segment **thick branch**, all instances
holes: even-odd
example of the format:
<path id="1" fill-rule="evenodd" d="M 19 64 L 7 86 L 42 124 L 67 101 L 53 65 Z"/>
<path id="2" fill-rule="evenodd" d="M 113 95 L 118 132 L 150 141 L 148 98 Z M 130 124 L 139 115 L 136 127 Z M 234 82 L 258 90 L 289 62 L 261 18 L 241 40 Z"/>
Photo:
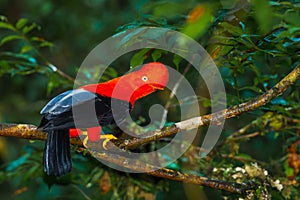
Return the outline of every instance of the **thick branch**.
<path id="1" fill-rule="evenodd" d="M 240 184 L 236 183 L 210 179 L 205 177 L 196 176 L 183 173 L 169 169 L 163 168 L 158 170 L 154 170 L 154 167 L 150 165 L 146 165 L 137 161 L 131 161 L 126 158 L 119 155 L 110 153 L 107 151 L 102 152 L 90 150 L 95 146 L 98 145 L 90 143 L 92 145 L 89 149 L 92 154 L 96 158 L 100 160 L 104 160 L 109 162 L 138 172 L 138 171 L 143 172 L 147 171 L 147 174 L 154 176 L 182 182 L 195 184 L 205 186 L 216 189 L 241 194 L 245 194 L 248 190 L 252 190 L 256 189 L 253 186 L 245 184 Z M 28 124 L 0 124 L 0 136 L 8 136 L 34 140 L 46 140 L 47 134 L 37 129 L 36 130 L 36 126 Z M 72 138 L 71 141 L 72 144 L 78 145 L 77 150 L 80 152 L 86 152 L 86 150 L 83 146 L 81 140 L 76 138 Z"/>
<path id="2" fill-rule="evenodd" d="M 25 139 L 36 140 L 46 140 L 47 136 L 47 133 L 43 132 L 36 127 L 35 125 L 27 124 L 17 124 L 3 123 L 5 124 L 0 124 L 0 136 L 16 137 Z M 83 147 L 82 141 L 78 138 L 71 138 L 70 143 L 79 146 Z"/>

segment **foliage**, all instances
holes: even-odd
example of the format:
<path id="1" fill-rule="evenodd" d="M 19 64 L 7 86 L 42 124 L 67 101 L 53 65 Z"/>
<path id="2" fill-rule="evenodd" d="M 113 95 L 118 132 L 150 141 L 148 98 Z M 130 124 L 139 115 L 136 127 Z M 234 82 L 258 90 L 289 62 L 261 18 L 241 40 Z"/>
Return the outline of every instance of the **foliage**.
<path id="1" fill-rule="evenodd" d="M 97 42 L 96 38 L 101 33 L 100 41 L 115 33 L 134 28 L 147 26 L 164 27 L 182 32 L 199 42 L 209 53 L 221 72 L 226 89 L 228 107 L 247 101 L 267 91 L 299 64 L 300 46 L 300 7 L 298 1 L 245 1 L 227 0 L 199 3 L 193 0 L 183 1 L 146 1 L 129 0 L 121 1 L 86 1 L 73 5 L 48 1 L 42 5 L 40 0 L 25 4 L 24 18 L 17 17 L 15 24 L 2 15 L 0 19 L 0 76 L 18 88 L 20 83 L 28 85 L 24 92 L 29 93 L 39 84 L 43 83 L 44 94 L 33 95 L 31 102 L 37 102 L 34 109 L 26 112 L 35 112 L 46 102 L 47 96 L 72 87 L 72 82 L 62 70 L 75 75 L 74 66 L 80 66 L 80 60 Z M 198 154 L 202 141 L 200 136 L 186 153 L 169 167 L 183 172 L 211 177 L 222 180 L 238 182 L 249 182 L 259 187 L 255 193 L 249 193 L 247 198 L 270 199 L 292 199 L 299 196 L 300 166 L 299 154 L 300 112 L 299 81 L 279 97 L 263 107 L 227 121 L 220 142 L 204 160 Z M 91 157 L 73 153 L 74 169 L 70 175 L 60 178 L 42 177 L 42 151 L 43 145 L 40 141 L 26 144 L 19 154 L 15 153 L 15 160 L 2 158 L 4 162 L 0 174 L 0 181 L 8 185 L 15 198 L 24 199 L 32 195 L 38 198 L 44 198 L 48 195 L 60 198 L 73 192 L 73 198 L 87 198 L 120 199 L 124 198 L 137 199 L 177 197 L 185 195 L 182 188 L 176 191 L 172 188 L 179 184 L 142 175 L 120 173 L 100 164 Z M 135 66 L 150 61 L 159 61 L 168 64 L 183 74 L 188 64 L 181 57 L 160 49 L 144 49 L 130 53 L 117 60 L 113 65 L 120 66 Z M 178 114 L 178 104 L 188 104 L 196 100 L 206 113 L 210 112 L 210 104 L 209 95 L 204 92 L 198 95 L 198 99 L 188 99 L 184 102 L 171 101 L 168 117 L 169 123 L 176 122 Z M 213 191 L 203 188 L 197 188 L 195 193 L 211 199 L 223 198 L 235 199 L 235 195 Z M 25 100 L 0 88 L 8 106 L 13 102 L 30 107 Z M 143 107 L 136 106 L 137 110 L 134 114 L 141 124 L 146 123 L 148 119 L 143 110 L 149 107 L 148 103 L 156 97 L 150 97 L 149 102 L 143 101 Z M 199 79 L 190 68 L 185 76 L 198 91 L 205 91 L 205 86 L 199 86 Z M 114 68 L 106 72 L 105 81 L 129 70 Z M 163 140 L 139 150 L 148 150 L 165 145 L 167 141 Z M 10 110 L 0 114 L 0 119 L 22 121 L 26 118 L 5 118 Z M 15 112 L 21 115 L 27 115 L 23 108 L 15 106 Z M 74 33 L 72 40 L 64 34 L 69 27 Z M 164 100 L 169 99 L 169 93 L 164 93 L 160 98 Z M 35 115 L 30 121 L 37 124 L 39 116 Z M 0 141 L 6 147 L 17 144 Z M 56 62 L 57 72 L 49 60 Z M 88 78 L 97 72 L 86 72 Z M 66 54 L 67 60 L 61 58 L 62 51 Z M 83 39 L 79 34 L 80 29 L 85 34 Z M 138 32 L 130 37 L 139 37 Z M 46 188 L 51 185 L 50 193 Z M 49 42 L 40 35 L 54 42 Z M 30 22 L 37 21 L 42 25 Z M 98 8 L 102 11 L 100 17 Z M 39 97 L 45 100 L 39 102 Z M 190 186 L 184 186 L 187 191 Z M 84 12 L 88 8 L 90 13 Z M 124 3 L 128 6 L 123 9 Z"/>
<path id="2" fill-rule="evenodd" d="M 49 42 L 42 38 L 32 34 L 35 30 L 39 30 L 40 28 L 37 24 L 33 23 L 28 23 L 28 20 L 24 18 L 18 20 L 15 25 L 8 22 L 6 17 L 0 16 L 1 19 L 0 24 L 0 28 L 3 29 L 1 36 L 0 46 L 3 50 L 0 55 L 1 61 L 1 67 L 0 76 L 4 74 L 9 74 L 13 76 L 17 74 L 22 75 L 28 75 L 36 73 L 40 73 L 50 77 L 50 80 L 48 86 L 48 93 L 50 93 L 53 88 L 62 85 L 70 84 L 66 80 L 62 79 L 56 75 L 57 70 L 56 67 L 49 63 L 45 57 L 41 52 L 45 48 L 49 48 L 53 47 L 53 43 Z"/>

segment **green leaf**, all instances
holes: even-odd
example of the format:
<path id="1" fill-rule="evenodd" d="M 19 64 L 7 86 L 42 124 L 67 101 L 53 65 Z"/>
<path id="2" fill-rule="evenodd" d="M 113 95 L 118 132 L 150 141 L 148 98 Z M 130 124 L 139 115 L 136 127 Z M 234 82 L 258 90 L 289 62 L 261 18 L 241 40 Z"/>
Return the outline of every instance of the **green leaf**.
<path id="1" fill-rule="evenodd" d="M 44 41 L 44 39 L 39 37 L 33 36 L 35 37 L 31 37 L 30 40 L 30 41 L 35 42 L 39 42 Z"/>
<path id="2" fill-rule="evenodd" d="M 0 46 L 1 46 L 6 43 L 13 40 L 23 39 L 21 36 L 17 35 L 9 35 L 5 37 L 0 41 Z"/>
<path id="3" fill-rule="evenodd" d="M 294 173 L 294 169 L 289 166 L 288 161 L 287 159 L 284 163 L 284 171 L 286 176 L 289 177 L 287 176 L 292 176 Z"/>
<path id="4" fill-rule="evenodd" d="M 183 12 L 187 9 L 186 8 L 182 3 L 168 2 L 162 1 L 164 2 L 160 2 L 154 5 L 155 6 L 153 10 L 153 15 L 157 17 L 164 17 L 168 18 L 177 17 L 181 15 L 179 14 Z"/>
<path id="5" fill-rule="evenodd" d="M 32 56 L 25 54 L 18 53 L 6 52 L 2 52 L 1 51 L 0 56 L 4 56 L 11 57 L 17 59 L 21 59 L 26 60 L 30 62 L 36 61 L 35 60 Z"/>
<path id="6" fill-rule="evenodd" d="M 7 22 L 7 17 L 2 15 L 0 15 L 0 21 L 4 21 Z"/>
<path id="7" fill-rule="evenodd" d="M 177 70 L 179 70 L 179 65 L 182 60 L 182 57 L 176 54 L 174 54 L 173 58 L 173 62 L 175 65 Z"/>
<path id="8" fill-rule="evenodd" d="M 271 27 L 273 18 L 272 13 L 273 13 L 268 0 L 252 0 L 251 3 L 253 4 L 255 12 L 254 14 L 256 21 L 257 21 L 260 28 L 261 33 L 265 33 L 269 32 Z"/>
<path id="9" fill-rule="evenodd" d="M 53 43 L 46 41 L 44 41 L 40 43 L 39 46 L 42 47 L 52 47 L 55 45 Z"/>
<path id="10" fill-rule="evenodd" d="M 248 154 L 241 153 L 237 154 L 237 158 L 238 157 L 246 159 L 252 159 L 252 157 Z"/>
<path id="11" fill-rule="evenodd" d="M 248 48 L 253 48 L 258 49 L 251 39 L 251 38 L 246 36 L 242 37 L 240 35 L 237 39 L 236 37 L 236 41 L 240 42 L 239 43 L 243 44 Z"/>
<path id="12" fill-rule="evenodd" d="M 10 72 L 10 67 L 9 63 L 5 60 L 0 60 L 0 76 L 2 76 L 2 75 Z"/>
<path id="13" fill-rule="evenodd" d="M 40 170 L 41 166 L 37 164 L 35 164 L 29 168 L 22 176 L 22 179 L 25 181 L 35 176 L 36 175 L 38 170 Z"/>
<path id="14" fill-rule="evenodd" d="M 27 19 L 23 18 L 21 18 L 21 20 L 20 18 L 16 24 L 16 28 L 19 29 L 23 28 L 26 24 L 28 21 Z"/>
<path id="15" fill-rule="evenodd" d="M 54 44 L 50 42 L 45 40 L 44 38 L 36 37 L 31 37 L 30 40 L 32 42 L 34 42 L 38 43 L 39 47 L 53 47 L 54 45 Z"/>
<path id="16" fill-rule="evenodd" d="M 166 55 L 167 51 L 160 49 L 156 49 L 156 51 L 155 49 L 151 55 L 154 62 L 155 61 L 157 61 L 160 57 L 161 59 L 162 54 L 165 53 Z"/>
<path id="17" fill-rule="evenodd" d="M 33 47 L 28 45 L 24 46 L 23 46 L 20 53 L 22 54 L 26 53 L 31 50 L 33 49 Z"/>
<path id="18" fill-rule="evenodd" d="M 140 65 L 144 63 L 143 62 L 145 59 L 145 54 L 149 52 L 151 50 L 149 49 L 143 49 L 141 50 L 134 55 L 131 60 L 130 65 L 131 67 L 135 67 Z"/>
<path id="19" fill-rule="evenodd" d="M 51 73 L 49 77 L 49 81 L 47 89 L 47 95 L 50 95 L 53 89 L 59 86 L 59 77 L 55 74 Z"/>
<path id="20" fill-rule="evenodd" d="M 29 26 L 25 26 L 22 31 L 24 35 L 25 34 L 26 34 L 33 30 L 33 29 L 39 27 L 34 23 Z"/>
<path id="21" fill-rule="evenodd" d="M 234 45 L 236 44 L 236 40 L 235 42 L 234 37 L 230 36 L 232 37 L 228 37 L 221 35 L 216 35 L 214 36 L 210 39 L 215 40 L 217 41 L 215 42 L 222 43 L 224 45 Z M 239 32 L 241 29 L 238 28 L 237 31 Z M 224 25 L 225 23 L 222 23 L 221 26 L 222 26 L 222 24 Z M 231 24 L 230 26 L 232 26 Z M 227 29 L 226 30 L 227 32 Z"/>
<path id="22" fill-rule="evenodd" d="M 200 5 L 193 9 L 195 10 L 200 9 L 198 10 L 202 9 L 200 14 L 197 16 L 195 20 L 189 21 L 186 24 L 183 28 L 182 33 L 183 33 L 193 38 L 197 38 L 201 37 L 204 33 L 206 33 L 209 27 L 212 23 L 214 19 L 214 17 L 210 8 L 208 5 Z M 198 12 L 196 11 L 195 11 L 193 12 Z"/>
<path id="23" fill-rule="evenodd" d="M 243 31 L 241 27 L 240 26 L 236 26 L 229 24 L 231 23 L 226 22 L 222 22 L 220 25 L 222 27 L 233 36 L 238 36 L 240 37 L 243 33 Z M 229 41 L 231 41 L 230 39 Z"/>
<path id="24" fill-rule="evenodd" d="M 15 29 L 11 24 L 4 22 L 0 22 L 0 28 L 7 29 L 15 31 Z"/>

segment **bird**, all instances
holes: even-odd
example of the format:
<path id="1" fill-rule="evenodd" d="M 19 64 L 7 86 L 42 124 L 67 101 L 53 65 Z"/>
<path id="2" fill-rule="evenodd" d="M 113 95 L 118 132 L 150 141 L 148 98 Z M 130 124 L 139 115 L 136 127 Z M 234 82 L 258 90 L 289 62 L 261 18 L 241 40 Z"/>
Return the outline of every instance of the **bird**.
<path id="1" fill-rule="evenodd" d="M 55 97 L 47 103 L 41 111 L 41 121 L 38 127 L 41 130 L 48 133 L 44 148 L 43 165 L 44 172 L 48 175 L 60 177 L 70 172 L 72 168 L 72 163 L 70 151 L 70 134 L 74 136 L 77 130 L 86 129 L 89 142 L 94 142 L 100 139 L 100 135 L 101 127 L 112 124 L 120 124 L 124 122 L 126 113 L 131 112 L 137 100 L 146 96 L 158 90 L 163 90 L 167 84 L 169 79 L 169 73 L 166 65 L 159 62 L 151 62 L 145 64 L 138 68 L 124 75 L 105 82 L 94 84 L 85 85 L 73 90 L 69 90 Z"/>

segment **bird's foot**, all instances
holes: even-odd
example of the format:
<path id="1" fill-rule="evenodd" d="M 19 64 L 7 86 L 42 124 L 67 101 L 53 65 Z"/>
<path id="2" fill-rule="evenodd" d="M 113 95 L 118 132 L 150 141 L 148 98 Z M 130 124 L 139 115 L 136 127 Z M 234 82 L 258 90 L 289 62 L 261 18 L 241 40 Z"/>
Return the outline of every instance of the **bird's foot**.
<path id="1" fill-rule="evenodd" d="M 89 139 L 88 136 L 88 135 L 87 131 L 82 131 L 80 137 L 82 141 L 83 145 L 83 146 L 87 148 Z"/>
<path id="2" fill-rule="evenodd" d="M 114 135 L 110 134 L 105 134 L 100 136 L 101 129 L 100 125 L 99 127 L 86 128 L 88 129 L 85 131 L 81 131 L 80 129 L 76 129 L 72 130 L 75 134 L 75 132 L 80 134 L 76 134 L 82 139 L 82 142 L 84 147 L 88 147 L 88 142 L 97 142 L 101 139 L 102 140 L 104 140 L 102 145 L 103 149 L 107 150 L 107 144 L 110 140 L 117 139 Z M 80 130 L 80 132 L 76 132 L 79 130 Z M 71 135 L 71 130 L 70 132 L 70 137 Z M 74 133 L 73 135 L 75 135 Z"/>
<path id="3" fill-rule="evenodd" d="M 98 127 L 91 127 L 86 129 L 86 131 L 82 131 L 82 134 L 80 135 L 84 135 L 84 138 L 82 142 L 83 142 L 84 147 L 87 147 L 88 146 L 88 142 L 95 142 L 99 141 L 100 138 L 101 126 L 96 126 Z"/>
<path id="4" fill-rule="evenodd" d="M 103 145 L 103 149 L 107 150 L 109 148 L 106 147 L 107 143 L 111 140 L 113 140 L 117 139 L 114 135 L 110 134 L 104 134 L 106 135 L 101 135 L 100 139 L 104 139 L 103 143 L 102 147 Z"/>

